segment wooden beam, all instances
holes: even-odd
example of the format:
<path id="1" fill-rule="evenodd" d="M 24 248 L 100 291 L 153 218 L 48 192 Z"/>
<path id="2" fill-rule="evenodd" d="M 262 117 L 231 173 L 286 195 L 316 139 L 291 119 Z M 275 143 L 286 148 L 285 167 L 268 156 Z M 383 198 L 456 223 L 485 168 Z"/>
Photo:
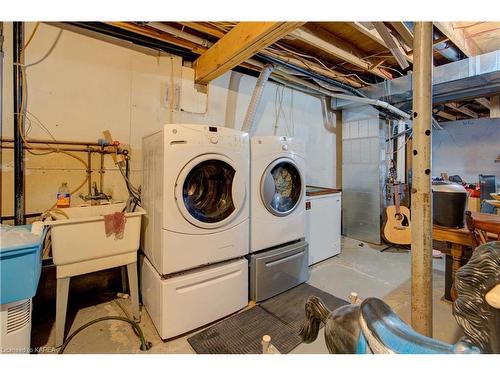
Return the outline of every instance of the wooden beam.
<path id="1" fill-rule="evenodd" d="M 226 33 L 216 28 L 206 24 L 203 22 L 179 22 L 180 24 L 202 33 L 213 36 L 213 37 L 222 38 Z"/>
<path id="2" fill-rule="evenodd" d="M 407 27 L 403 22 L 390 22 L 391 25 L 402 38 L 407 45 L 411 48 L 413 48 L 413 41 L 414 37 L 413 34 Z"/>
<path id="3" fill-rule="evenodd" d="M 491 107 L 490 108 L 490 118 L 500 118 L 500 95 L 497 95 L 490 98 Z"/>
<path id="4" fill-rule="evenodd" d="M 349 24 L 355 29 L 363 34 L 380 45 L 381 46 L 387 48 L 389 48 L 385 42 L 380 36 L 376 30 L 371 30 L 365 27 L 365 26 L 358 22 L 350 22 Z"/>
<path id="5" fill-rule="evenodd" d="M 364 70 L 369 71 L 385 79 L 388 78 L 383 73 L 377 70 L 371 70 L 371 63 L 336 45 L 329 42 L 304 29 L 297 29 L 291 33 L 292 36 L 328 54 L 360 68 Z"/>
<path id="6" fill-rule="evenodd" d="M 457 117 L 444 111 L 439 111 L 435 114 L 440 117 L 441 117 L 450 121 L 456 121 L 457 119 Z"/>
<path id="7" fill-rule="evenodd" d="M 374 22 L 373 24 L 375 28 L 379 34 L 386 44 L 389 50 L 396 60 L 402 69 L 405 69 L 409 67 L 409 64 L 406 58 L 406 54 L 397 40 L 395 40 L 383 22 Z"/>
<path id="8" fill-rule="evenodd" d="M 444 35 L 448 37 L 450 41 L 464 53 L 467 57 L 476 56 L 482 54 L 480 47 L 475 43 L 473 39 L 469 37 L 465 30 L 461 29 L 454 29 L 451 22 L 434 22 L 434 26 L 436 26 Z"/>
<path id="9" fill-rule="evenodd" d="M 281 38 L 303 24 L 303 22 L 240 22 L 204 53 L 194 62 L 195 76 L 196 83 L 201 84 L 206 84 L 249 58 L 258 52 Z"/>
<path id="10" fill-rule="evenodd" d="M 456 111 L 466 115 L 472 118 L 478 118 L 478 114 L 475 112 L 464 106 L 459 106 L 458 104 L 454 103 L 446 103 L 445 106 Z"/>
<path id="11" fill-rule="evenodd" d="M 138 25 L 130 22 L 106 22 L 108 24 L 130 31 L 172 44 L 178 46 L 188 49 L 197 54 L 203 53 L 208 49 L 190 41 L 180 38 L 174 36 L 151 27 L 147 26 Z"/>
<path id="12" fill-rule="evenodd" d="M 475 101 L 480 104 L 484 107 L 490 110 L 491 109 L 491 105 L 490 101 L 486 98 L 476 98 Z"/>

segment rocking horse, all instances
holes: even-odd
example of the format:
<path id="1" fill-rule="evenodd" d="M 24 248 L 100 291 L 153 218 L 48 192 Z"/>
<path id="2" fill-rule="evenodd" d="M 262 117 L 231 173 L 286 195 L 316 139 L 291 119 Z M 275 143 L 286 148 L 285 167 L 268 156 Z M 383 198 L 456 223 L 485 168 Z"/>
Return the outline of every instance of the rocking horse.
<path id="1" fill-rule="evenodd" d="M 368 298 L 359 305 L 345 305 L 331 312 L 318 297 L 310 296 L 305 306 L 306 319 L 300 333 L 303 342 L 310 343 L 317 338 L 321 322 L 325 324 L 325 340 L 330 353 L 345 354 L 366 353 L 436 354 L 459 353 L 500 353 L 500 241 L 483 244 L 476 248 L 469 262 L 458 270 L 455 282 L 458 297 L 453 304 L 453 315 L 465 334 L 456 344 L 452 345 L 427 337 L 416 332 L 396 315 L 386 303 L 376 298 Z"/>

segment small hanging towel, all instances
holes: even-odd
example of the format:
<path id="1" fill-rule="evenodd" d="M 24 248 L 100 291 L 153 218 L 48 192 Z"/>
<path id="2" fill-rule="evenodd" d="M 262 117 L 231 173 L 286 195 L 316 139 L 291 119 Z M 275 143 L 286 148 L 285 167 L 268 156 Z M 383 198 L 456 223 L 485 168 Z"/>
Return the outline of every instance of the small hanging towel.
<path id="1" fill-rule="evenodd" d="M 120 212 L 116 212 L 112 214 L 104 215 L 105 231 L 107 238 L 113 234 L 115 235 L 115 239 L 122 239 L 124 235 L 124 232 L 126 220 L 125 213 Z"/>

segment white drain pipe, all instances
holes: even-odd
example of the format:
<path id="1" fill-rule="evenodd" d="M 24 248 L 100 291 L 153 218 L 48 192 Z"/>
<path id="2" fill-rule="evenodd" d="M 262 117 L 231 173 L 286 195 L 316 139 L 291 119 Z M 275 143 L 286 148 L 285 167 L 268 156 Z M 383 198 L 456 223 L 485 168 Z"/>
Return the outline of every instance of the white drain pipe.
<path id="1" fill-rule="evenodd" d="M 248 132 L 250 136 L 253 134 L 253 130 L 255 119 L 256 112 L 261 101 L 265 85 L 274 69 L 274 65 L 270 64 L 265 64 L 259 76 L 248 108 L 246 114 L 243 125 L 241 131 Z"/>

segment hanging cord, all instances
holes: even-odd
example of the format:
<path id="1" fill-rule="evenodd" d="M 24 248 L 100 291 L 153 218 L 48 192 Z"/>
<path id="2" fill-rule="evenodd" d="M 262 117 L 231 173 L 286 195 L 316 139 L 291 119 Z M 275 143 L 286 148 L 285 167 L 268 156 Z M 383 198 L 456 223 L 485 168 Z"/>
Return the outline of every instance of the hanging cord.
<path id="1" fill-rule="evenodd" d="M 138 324 L 134 321 L 130 319 L 124 317 L 118 316 L 109 316 L 107 317 L 103 317 L 95 319 L 85 324 L 72 333 L 65 341 L 59 350 L 58 354 L 63 354 L 67 346 L 76 335 L 85 329 L 94 324 L 100 322 L 108 320 L 118 320 L 126 322 L 131 325 L 134 332 L 139 338 L 141 343 L 140 350 L 143 351 L 147 351 L 152 347 L 151 343 L 146 341 L 142 330 Z"/>

